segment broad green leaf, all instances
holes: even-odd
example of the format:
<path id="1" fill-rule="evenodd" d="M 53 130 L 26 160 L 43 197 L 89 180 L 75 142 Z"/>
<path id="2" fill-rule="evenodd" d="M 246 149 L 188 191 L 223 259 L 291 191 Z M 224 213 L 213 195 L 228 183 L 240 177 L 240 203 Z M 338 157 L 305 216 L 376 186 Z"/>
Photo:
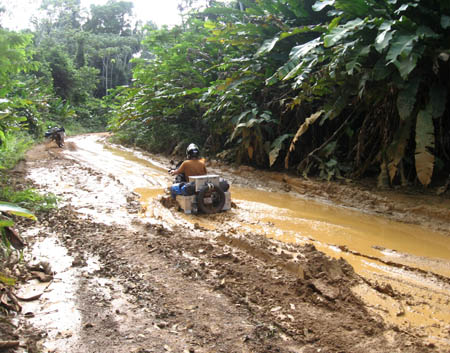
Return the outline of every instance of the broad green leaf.
<path id="1" fill-rule="evenodd" d="M 324 27 L 319 25 L 320 26 L 316 26 L 312 27 L 306 26 L 298 27 L 294 28 L 288 32 L 282 32 L 279 37 L 280 40 L 282 40 L 295 35 L 303 33 L 314 32 L 322 32 L 326 29 Z"/>
<path id="2" fill-rule="evenodd" d="M 390 63 L 394 63 L 399 56 L 407 57 L 412 51 L 415 43 L 418 39 L 418 35 L 411 35 L 398 35 L 394 37 L 391 41 L 390 48 L 386 56 L 386 60 Z"/>
<path id="3" fill-rule="evenodd" d="M 333 159 L 331 159 L 325 163 L 326 167 L 328 168 L 332 168 L 336 166 L 337 166 L 338 163 L 337 160 L 332 158 Z"/>
<path id="4" fill-rule="evenodd" d="M 36 216 L 33 214 L 28 210 L 11 203 L 4 202 L 0 202 L 0 212 L 3 212 L 13 214 L 19 216 L 25 217 L 30 219 L 37 220 Z"/>
<path id="5" fill-rule="evenodd" d="M 348 75 L 353 75 L 355 71 L 356 72 L 359 72 L 362 65 L 361 60 L 362 58 L 367 57 L 367 56 L 370 52 L 371 46 L 365 46 L 356 51 L 346 64 L 346 70 Z"/>
<path id="6" fill-rule="evenodd" d="M 304 18 L 309 16 L 309 13 L 305 10 L 304 6 L 304 2 L 301 2 L 297 0 L 287 0 L 296 17 L 299 18 Z"/>
<path id="7" fill-rule="evenodd" d="M 280 150 L 283 148 L 283 144 L 286 139 L 292 137 L 292 134 L 285 134 L 278 137 L 278 138 L 273 141 L 270 147 L 269 159 L 270 167 L 274 166 L 273 165 L 276 161 L 279 155 Z"/>
<path id="8" fill-rule="evenodd" d="M 296 46 L 291 49 L 290 55 L 290 59 L 293 60 L 298 60 L 303 57 L 313 49 L 322 44 L 320 38 L 315 39 L 301 45 Z"/>
<path id="9" fill-rule="evenodd" d="M 0 111 L 0 120 L 5 118 L 9 116 L 11 113 L 12 112 L 6 111 Z"/>
<path id="10" fill-rule="evenodd" d="M 256 54 L 257 56 L 262 55 L 271 51 L 279 40 L 281 39 L 277 36 L 277 37 L 270 39 L 266 40 L 258 50 Z"/>
<path id="11" fill-rule="evenodd" d="M 412 7 L 416 7 L 419 5 L 416 3 L 409 2 L 411 3 L 407 3 L 400 6 L 394 13 L 398 15 L 403 12 L 407 10 L 408 8 Z"/>
<path id="12" fill-rule="evenodd" d="M 334 45 L 343 39 L 352 34 L 360 28 L 364 24 L 364 20 L 358 18 L 348 22 L 331 30 L 329 34 L 324 36 L 324 47 L 330 47 Z"/>
<path id="13" fill-rule="evenodd" d="M 388 45 L 396 31 L 391 29 L 392 22 L 383 22 L 383 23 L 380 27 L 380 31 L 376 38 L 375 43 L 375 48 L 380 54 Z"/>
<path id="14" fill-rule="evenodd" d="M 366 0 L 336 0 L 335 7 L 337 9 L 343 10 L 345 12 L 344 13 L 352 15 L 352 17 L 359 16 L 365 16 L 367 15 L 370 8 Z"/>
<path id="15" fill-rule="evenodd" d="M 427 186 L 430 184 L 433 171 L 435 158 L 431 151 L 434 149 L 435 143 L 434 127 L 432 117 L 432 106 L 430 102 L 425 109 L 419 111 L 416 124 L 416 134 L 415 139 L 416 143 L 415 158 L 415 164 L 417 176 L 422 185 Z"/>
<path id="16" fill-rule="evenodd" d="M 335 0 L 320 0 L 313 4 L 312 8 L 313 10 L 318 12 L 322 10 L 327 6 L 334 6 Z"/>
<path id="17" fill-rule="evenodd" d="M 420 81 L 418 79 L 414 79 L 408 81 L 406 85 L 399 93 L 397 97 L 397 108 L 399 115 L 402 120 L 407 120 L 410 116 L 413 110 L 416 103 L 416 98 L 419 85 Z"/>
<path id="18" fill-rule="evenodd" d="M 342 19 L 342 16 L 338 16 L 334 18 L 333 18 L 331 22 L 330 22 L 328 26 L 328 30 L 331 30 L 337 27 Z"/>
<path id="19" fill-rule="evenodd" d="M 290 72 L 287 73 L 283 78 L 283 80 L 289 80 L 297 75 L 297 74 L 304 64 L 301 60 L 296 66 L 292 68 Z"/>
<path id="20" fill-rule="evenodd" d="M 394 60 L 394 65 L 396 66 L 402 78 L 405 80 L 407 79 L 409 75 L 415 68 L 417 64 L 418 59 L 418 55 L 414 53 L 413 53 L 408 56 L 399 58 L 395 61 Z"/>
<path id="21" fill-rule="evenodd" d="M 232 122 L 236 122 L 234 123 L 239 124 L 242 120 L 244 118 L 249 114 L 252 112 L 249 110 L 246 111 L 242 112 L 237 118 L 235 121 L 233 118 Z"/>

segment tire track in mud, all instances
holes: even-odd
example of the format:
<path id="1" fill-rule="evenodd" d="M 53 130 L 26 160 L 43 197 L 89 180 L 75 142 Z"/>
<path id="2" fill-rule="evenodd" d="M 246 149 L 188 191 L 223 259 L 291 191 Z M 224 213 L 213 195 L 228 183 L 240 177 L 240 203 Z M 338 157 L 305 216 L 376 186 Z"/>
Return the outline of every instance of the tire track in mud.
<path id="1" fill-rule="evenodd" d="M 385 260 L 375 256 L 372 256 L 355 251 L 351 250 L 344 246 L 338 246 L 330 244 L 326 244 L 329 246 L 333 246 L 337 247 L 342 251 L 347 253 L 374 261 L 382 263 L 389 266 L 409 271 L 413 273 L 417 273 L 427 278 L 433 278 L 445 284 L 450 285 L 450 278 L 437 273 L 431 271 L 427 271 L 420 268 L 398 263 L 390 260 Z"/>

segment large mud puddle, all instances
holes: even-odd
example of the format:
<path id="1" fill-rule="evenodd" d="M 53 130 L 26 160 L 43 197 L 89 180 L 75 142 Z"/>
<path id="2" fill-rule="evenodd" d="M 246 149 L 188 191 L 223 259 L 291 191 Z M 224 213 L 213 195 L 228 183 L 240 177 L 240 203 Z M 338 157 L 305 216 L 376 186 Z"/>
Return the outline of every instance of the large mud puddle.
<path id="1" fill-rule="evenodd" d="M 448 235 L 431 231 L 420 226 L 394 222 L 381 217 L 306 199 L 299 195 L 282 191 L 268 191 L 263 188 L 246 188 L 235 185 L 231 186 L 232 200 L 237 206 L 228 212 L 217 215 L 185 215 L 155 206 L 155 199 L 162 194 L 171 181 L 167 172 L 168 167 L 139 152 L 130 149 L 110 147 L 101 143 L 95 134 L 75 138 L 76 150 L 66 152 L 67 156 L 87 163 L 93 168 L 113 177 L 140 195 L 143 208 L 142 217 L 163 219 L 169 223 L 228 232 L 235 234 L 258 233 L 283 242 L 300 243 L 312 243 L 320 250 L 333 257 L 346 259 L 370 285 L 353 288 L 374 312 L 384 317 L 387 322 L 402 327 L 416 327 L 419 334 L 441 344 L 450 344 L 450 243 Z M 104 202 L 114 203 L 113 198 Z"/>

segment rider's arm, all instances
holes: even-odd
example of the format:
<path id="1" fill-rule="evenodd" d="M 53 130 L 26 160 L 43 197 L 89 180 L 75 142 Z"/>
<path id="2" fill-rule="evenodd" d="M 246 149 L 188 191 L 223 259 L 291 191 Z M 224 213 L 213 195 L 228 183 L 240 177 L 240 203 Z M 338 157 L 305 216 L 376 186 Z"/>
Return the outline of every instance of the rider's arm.
<path id="1" fill-rule="evenodd" d="M 173 175 L 177 175 L 183 173 L 184 173 L 185 169 L 185 162 L 187 161 L 184 161 L 178 169 L 172 171 L 171 174 Z"/>

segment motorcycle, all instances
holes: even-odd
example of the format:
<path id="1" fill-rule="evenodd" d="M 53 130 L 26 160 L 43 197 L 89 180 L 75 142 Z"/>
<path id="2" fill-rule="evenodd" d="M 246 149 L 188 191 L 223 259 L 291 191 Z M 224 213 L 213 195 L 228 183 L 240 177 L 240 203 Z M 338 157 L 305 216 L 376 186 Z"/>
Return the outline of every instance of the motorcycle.
<path id="1" fill-rule="evenodd" d="M 55 141 L 55 142 L 60 149 L 64 146 L 64 141 L 65 131 L 64 127 L 58 128 L 60 127 L 52 127 L 54 128 L 49 128 L 49 130 L 45 133 L 45 137 L 49 139 L 51 140 L 49 141 Z"/>
<path id="2" fill-rule="evenodd" d="M 210 214 L 231 209 L 231 194 L 229 191 L 229 183 L 217 175 L 207 174 L 209 175 L 193 176 L 189 177 L 188 181 L 183 174 L 175 176 L 175 182 L 170 188 L 172 197 L 175 198 L 180 208 L 187 214 L 196 214 L 199 212 Z M 177 169 L 181 163 L 181 161 L 176 167 L 168 170 Z"/>

